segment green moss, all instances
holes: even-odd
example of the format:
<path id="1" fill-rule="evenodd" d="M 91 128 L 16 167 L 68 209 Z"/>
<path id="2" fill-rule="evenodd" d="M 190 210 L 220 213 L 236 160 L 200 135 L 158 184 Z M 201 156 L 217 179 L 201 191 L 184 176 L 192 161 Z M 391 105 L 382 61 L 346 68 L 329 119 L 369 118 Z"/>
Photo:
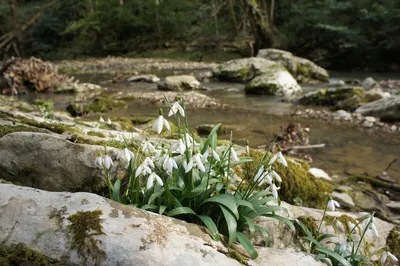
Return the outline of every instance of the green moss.
<path id="1" fill-rule="evenodd" d="M 244 265 L 248 265 L 248 258 L 242 255 L 237 251 L 232 249 L 229 249 L 228 254 L 227 252 L 226 256 L 233 259 L 237 261 L 241 264 Z"/>
<path id="2" fill-rule="evenodd" d="M 8 134 L 16 132 L 45 132 L 45 130 L 43 130 L 36 128 L 23 125 L 17 125 L 13 126 L 5 125 L 0 125 L 0 138 Z"/>
<path id="3" fill-rule="evenodd" d="M 67 107 L 67 111 L 73 116 L 79 116 L 84 115 L 90 113 L 105 113 L 117 108 L 123 108 L 127 107 L 127 106 L 126 102 L 119 100 L 114 99 L 107 95 L 102 95 L 104 96 L 97 96 L 94 100 L 94 101 L 88 104 L 71 104 Z"/>
<path id="4" fill-rule="evenodd" d="M 398 227 L 394 227 L 389 234 L 386 240 L 386 243 L 387 245 L 390 249 L 392 254 L 393 254 L 398 258 L 400 258 L 400 231 Z"/>
<path id="5" fill-rule="evenodd" d="M 315 208 L 324 208 L 327 197 L 332 192 L 334 188 L 332 184 L 324 180 L 315 178 L 308 172 L 309 166 L 306 162 L 297 160 L 296 161 L 289 159 L 287 160 L 288 168 L 276 162 L 274 165 L 275 170 L 282 178 L 281 188 L 279 192 L 280 199 L 289 203 L 292 204 Z M 243 169 L 239 175 L 245 179 L 253 178 L 258 162 L 264 153 L 257 150 L 251 150 L 249 155 L 253 158 L 253 162 L 244 164 Z"/>
<path id="6" fill-rule="evenodd" d="M 310 216 L 301 216 L 297 218 L 297 219 L 304 224 L 307 229 L 311 232 L 313 236 L 318 236 L 318 226 L 315 220 Z M 300 237 L 308 236 L 299 228 L 298 227 L 297 232 L 298 232 Z"/>
<path id="7" fill-rule="evenodd" d="M 8 266 L 17 265 L 43 266 L 52 265 L 56 265 L 60 266 L 65 264 L 54 259 L 50 258 L 43 254 L 39 252 L 28 248 L 24 243 L 20 243 L 16 245 L 0 246 L 0 265 Z"/>
<path id="8" fill-rule="evenodd" d="M 99 217 L 103 214 L 101 210 L 95 210 L 93 211 L 78 212 L 68 217 L 70 224 L 68 228 L 69 233 L 72 234 L 71 249 L 77 249 L 78 255 L 84 259 L 85 265 L 90 257 L 93 259 L 96 265 L 98 265 L 101 259 L 106 259 L 106 253 L 98 247 L 99 241 L 94 238 L 94 236 L 105 235 L 102 228 L 101 221 L 103 220 Z"/>
<path id="9" fill-rule="evenodd" d="M 131 119 L 126 117 L 117 117 L 112 119 L 113 123 L 112 125 L 114 125 L 114 122 L 118 124 L 119 126 L 119 128 L 115 128 L 116 130 L 131 131 L 129 132 L 136 131 L 136 128 L 135 128 Z"/>
<path id="10" fill-rule="evenodd" d="M 336 233 L 337 231 L 338 233 L 338 223 L 340 223 L 343 225 L 346 234 L 350 234 L 353 228 L 350 227 L 350 223 L 357 225 L 358 223 L 359 222 L 355 219 L 347 215 L 343 215 L 336 217 L 337 216 L 332 216 L 326 215 L 324 219 L 324 220 L 328 225 L 332 225 Z M 361 233 L 361 229 L 358 225 L 356 230 L 357 230 L 360 235 Z"/>
<path id="11" fill-rule="evenodd" d="M 333 106 L 340 102 L 355 96 L 361 97 L 364 93 L 364 89 L 356 87 L 354 88 L 349 88 L 343 87 L 343 88 L 319 89 L 314 93 L 311 94 L 306 97 L 302 97 L 299 101 L 300 104 L 307 105 L 316 105 L 329 106 Z"/>
<path id="12" fill-rule="evenodd" d="M 69 126 L 63 124 L 57 123 L 50 123 L 40 122 L 33 120 L 25 118 L 20 118 L 19 120 L 21 123 L 33 126 L 39 128 L 47 129 L 48 130 L 56 133 L 61 134 L 65 132 L 74 132 L 77 131 L 73 129 Z"/>
<path id="13" fill-rule="evenodd" d="M 140 116 L 142 117 L 135 117 L 131 120 L 134 125 L 142 125 L 148 123 L 153 120 L 153 117 L 144 117 Z"/>
<path id="14" fill-rule="evenodd" d="M 101 132 L 94 131 L 91 131 L 87 132 L 87 135 L 91 136 L 95 136 L 103 138 L 105 138 L 105 135 Z"/>

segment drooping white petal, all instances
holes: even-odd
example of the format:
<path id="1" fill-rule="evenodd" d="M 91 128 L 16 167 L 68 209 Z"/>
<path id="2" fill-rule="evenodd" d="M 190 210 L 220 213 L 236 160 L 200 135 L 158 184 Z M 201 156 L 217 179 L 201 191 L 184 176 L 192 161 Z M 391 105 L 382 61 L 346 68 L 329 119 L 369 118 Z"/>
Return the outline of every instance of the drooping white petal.
<path id="1" fill-rule="evenodd" d="M 154 164 L 153 160 L 149 157 L 146 157 L 143 163 L 144 164 L 153 168 L 155 167 Z"/>
<path id="2" fill-rule="evenodd" d="M 268 164 L 268 165 L 272 165 L 276 160 L 277 158 L 277 154 L 275 154 L 270 160 Z"/>
<path id="3" fill-rule="evenodd" d="M 185 112 L 182 106 L 177 102 L 176 101 L 177 107 L 179 112 L 182 117 L 185 117 Z"/>
<path id="4" fill-rule="evenodd" d="M 112 121 L 109 119 L 108 118 L 107 124 L 110 125 L 112 124 Z"/>
<path id="5" fill-rule="evenodd" d="M 255 181 L 257 182 L 262 174 L 264 170 L 264 166 L 261 166 L 257 172 L 254 178 Z"/>
<path id="6" fill-rule="evenodd" d="M 160 115 L 159 116 L 154 123 L 152 127 L 152 130 L 157 132 L 159 134 L 161 133 L 163 126 L 163 117 L 164 116 Z"/>
<path id="7" fill-rule="evenodd" d="M 201 157 L 203 158 L 201 158 L 203 162 L 206 162 L 209 155 L 209 151 L 207 149 L 206 151 Z"/>
<path id="8" fill-rule="evenodd" d="M 231 148 L 231 158 L 235 161 L 239 161 L 239 159 L 236 152 L 233 148 L 232 146 Z"/>
<path id="9" fill-rule="evenodd" d="M 287 161 L 286 160 L 280 151 L 279 153 L 278 151 L 278 162 L 282 164 L 283 166 L 288 167 Z"/>
<path id="10" fill-rule="evenodd" d="M 103 167 L 104 161 L 103 157 L 99 156 L 95 159 L 95 162 L 94 162 L 96 166 L 100 167 L 101 169 L 102 165 Z"/>
<path id="11" fill-rule="evenodd" d="M 100 123 L 104 123 L 105 121 L 102 117 L 101 115 L 99 121 Z"/>
<path id="12" fill-rule="evenodd" d="M 271 191 L 273 196 L 277 201 L 278 197 L 278 189 L 274 183 L 271 185 Z"/>
<path id="13" fill-rule="evenodd" d="M 135 177 L 138 177 L 140 174 L 141 176 L 141 174 L 143 170 L 143 166 L 141 165 L 139 165 L 135 172 Z"/>
<path id="14" fill-rule="evenodd" d="M 183 164 L 185 171 L 185 173 L 188 173 L 193 167 L 193 161 L 194 160 L 190 159 L 188 164 L 185 159 L 183 162 Z"/>
<path id="15" fill-rule="evenodd" d="M 335 206 L 333 202 L 333 200 L 329 200 L 327 204 L 327 208 L 331 211 L 335 211 Z"/>
<path id="16" fill-rule="evenodd" d="M 161 178 L 156 174 L 153 172 L 152 175 L 153 173 L 155 177 L 157 182 L 160 186 L 163 186 L 163 182 Z"/>
<path id="17" fill-rule="evenodd" d="M 392 261 L 397 262 L 398 262 L 398 261 L 397 257 L 392 254 L 393 253 L 388 252 L 387 253 L 391 259 Z"/>
<path id="18" fill-rule="evenodd" d="M 200 171 L 204 172 L 206 171 L 204 166 L 201 160 L 200 155 L 201 154 L 195 154 L 193 157 L 193 158 L 196 163 L 197 169 L 198 167 Z"/>
<path id="19" fill-rule="evenodd" d="M 110 156 L 109 155 L 105 155 L 104 158 L 104 165 L 106 169 L 110 169 L 111 165 L 113 165 L 113 162 Z"/>
<path id="20" fill-rule="evenodd" d="M 213 149 L 212 148 L 212 153 L 214 158 L 216 161 L 220 161 L 220 158 L 217 152 Z"/>
<path id="21" fill-rule="evenodd" d="M 372 231 L 374 236 L 377 237 L 379 237 L 379 235 L 376 227 L 374 223 L 372 223 L 371 226 Z"/>
<path id="22" fill-rule="evenodd" d="M 171 128 L 167 120 L 163 117 L 162 116 L 164 126 L 168 129 L 167 130 L 171 131 Z"/>
<path id="23" fill-rule="evenodd" d="M 388 252 L 384 251 L 386 252 L 383 252 L 381 259 L 381 263 L 382 265 L 386 262 L 387 258 Z"/>
<path id="24" fill-rule="evenodd" d="M 272 169 L 271 176 L 277 180 L 278 182 L 282 182 L 282 180 L 280 176 L 273 170 Z"/>
<path id="25" fill-rule="evenodd" d="M 271 174 L 266 172 L 266 173 L 267 174 L 262 176 L 266 183 L 271 185 L 273 181 L 273 179 L 271 175 Z"/>
<path id="26" fill-rule="evenodd" d="M 148 178 L 147 180 L 146 189 L 149 190 L 153 185 L 155 177 L 152 173 Z"/>
<path id="27" fill-rule="evenodd" d="M 183 155 L 186 150 L 186 148 L 185 144 L 184 144 L 182 139 L 179 139 L 179 146 L 178 150 L 179 148 L 179 153 Z"/>

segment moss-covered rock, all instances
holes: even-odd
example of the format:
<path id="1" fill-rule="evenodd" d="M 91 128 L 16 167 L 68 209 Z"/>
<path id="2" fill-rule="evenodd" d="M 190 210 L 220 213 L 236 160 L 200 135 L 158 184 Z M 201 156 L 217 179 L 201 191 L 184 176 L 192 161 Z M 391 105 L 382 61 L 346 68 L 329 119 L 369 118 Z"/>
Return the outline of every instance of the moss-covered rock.
<path id="1" fill-rule="evenodd" d="M 74 103 L 67 106 L 67 111 L 73 116 L 79 116 L 84 115 L 90 113 L 105 113 L 117 108 L 123 108 L 127 107 L 127 106 L 126 102 L 120 100 L 116 100 L 107 95 L 103 95 L 101 96 L 97 96 L 91 103 L 83 104 Z"/>
<path id="2" fill-rule="evenodd" d="M 93 259 L 97 264 L 100 260 L 105 258 L 106 256 L 105 252 L 98 247 L 98 241 L 93 237 L 99 235 L 104 235 L 103 229 L 101 224 L 102 220 L 100 217 L 102 213 L 101 209 L 92 211 L 78 212 L 68 217 L 70 224 L 68 225 L 68 229 L 71 235 L 71 249 L 77 249 L 78 254 L 83 258 L 86 264 L 88 259 Z"/>
<path id="3" fill-rule="evenodd" d="M 285 167 L 278 163 L 274 163 L 275 170 L 282 177 L 282 182 L 280 185 L 279 195 L 280 199 L 289 203 L 292 204 L 316 208 L 324 208 L 327 197 L 327 195 L 330 195 L 334 188 L 332 184 L 322 179 L 317 179 L 308 172 L 310 166 L 305 162 L 291 159 L 287 159 L 288 167 Z M 246 179 L 252 178 L 253 176 L 259 160 L 262 156 L 262 152 L 257 150 L 251 150 L 250 155 L 254 160 L 253 162 L 244 164 L 241 170 L 237 171 L 238 175 Z"/>
<path id="4" fill-rule="evenodd" d="M 359 87 L 345 87 L 341 88 L 329 88 L 319 89 L 316 91 L 310 92 L 298 99 L 298 102 L 303 105 L 331 106 L 335 106 L 337 104 L 341 101 L 348 99 L 354 96 L 360 96 L 364 94 L 364 89 Z"/>
<path id="5" fill-rule="evenodd" d="M 386 240 L 387 245 L 390 249 L 392 254 L 393 254 L 398 258 L 400 258 L 400 231 L 399 227 L 394 227 L 389 234 Z"/>
<path id="6" fill-rule="evenodd" d="M 60 266 L 67 265 L 54 259 L 50 258 L 39 252 L 28 248 L 25 244 L 19 243 L 15 245 L 0 246 L 0 265 L 7 266 L 12 266 L 16 265 L 20 266 L 51 266 L 55 265 Z"/>
<path id="7" fill-rule="evenodd" d="M 13 126 L 9 125 L 0 125 L 0 138 L 10 133 L 17 132 L 40 132 L 45 133 L 46 131 L 42 129 L 37 128 L 24 125 L 17 125 Z"/>
<path id="8" fill-rule="evenodd" d="M 262 49 L 258 51 L 257 57 L 268 59 L 278 63 L 285 67 L 293 76 L 298 82 L 312 82 L 316 81 L 323 82 L 328 82 L 329 75 L 326 70 L 307 59 L 298 57 L 289 52 L 276 49 Z"/>

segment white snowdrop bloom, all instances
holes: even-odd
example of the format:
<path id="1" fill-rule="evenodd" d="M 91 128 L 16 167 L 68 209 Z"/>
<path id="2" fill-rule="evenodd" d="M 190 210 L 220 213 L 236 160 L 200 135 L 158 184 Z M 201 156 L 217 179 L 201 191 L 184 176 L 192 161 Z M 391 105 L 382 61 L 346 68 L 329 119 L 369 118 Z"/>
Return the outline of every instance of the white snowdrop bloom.
<path id="1" fill-rule="evenodd" d="M 279 163 L 280 163 L 286 167 L 288 166 L 287 162 L 282 153 L 280 152 L 279 152 L 275 154 L 270 160 L 268 164 L 268 165 L 272 165 L 277 159 Z"/>
<path id="2" fill-rule="evenodd" d="M 261 178 L 260 178 L 262 175 L 264 170 L 264 166 L 262 165 L 259 169 L 254 177 L 254 180 L 257 182 L 259 182 L 259 179 L 261 182 Z"/>
<path id="3" fill-rule="evenodd" d="M 104 166 L 107 170 L 110 169 L 111 165 L 113 165 L 113 162 L 110 156 L 106 154 L 104 157 Z"/>
<path id="4" fill-rule="evenodd" d="M 188 163 L 186 160 L 187 159 L 185 159 L 182 164 L 185 170 L 185 173 L 188 173 L 191 169 L 192 171 L 193 165 L 193 159 L 190 159 Z"/>
<path id="5" fill-rule="evenodd" d="M 104 123 L 105 121 L 102 117 L 101 115 L 99 121 L 100 123 Z"/>
<path id="6" fill-rule="evenodd" d="M 205 172 L 205 168 L 201 159 L 201 155 L 198 153 L 193 156 L 193 161 L 196 165 L 199 170 L 203 172 Z"/>
<path id="7" fill-rule="evenodd" d="M 146 140 L 147 141 L 143 141 L 142 146 L 142 151 L 146 153 L 147 152 L 154 153 L 156 150 L 154 146 L 150 141 Z"/>
<path id="8" fill-rule="evenodd" d="M 155 179 L 157 183 L 161 186 L 163 186 L 163 182 L 162 180 L 156 173 L 152 172 L 149 176 L 147 180 L 146 189 L 149 190 L 153 185 Z"/>
<path id="9" fill-rule="evenodd" d="M 117 155 L 117 159 L 122 158 L 120 157 L 124 157 L 129 163 L 134 157 L 134 154 L 129 149 L 125 148 Z"/>
<path id="10" fill-rule="evenodd" d="M 364 219 L 363 222 L 363 231 L 370 229 L 371 229 L 374 236 L 377 237 L 379 236 L 377 229 L 375 225 L 375 220 L 374 216 L 369 213 L 363 212 L 359 213 L 362 215 Z"/>
<path id="11" fill-rule="evenodd" d="M 146 157 L 143 163 L 144 164 L 152 168 L 156 167 L 154 165 L 154 164 L 153 160 L 149 157 Z"/>
<path id="12" fill-rule="evenodd" d="M 168 116 L 171 117 L 169 116 L 175 115 L 178 111 L 179 113 L 182 117 L 185 117 L 185 113 L 184 110 L 179 103 L 180 102 L 175 102 L 172 106 L 170 111 L 169 112 Z"/>
<path id="13" fill-rule="evenodd" d="M 152 130 L 157 132 L 159 134 L 161 133 L 164 126 L 170 131 L 171 129 L 169 124 L 167 120 L 161 115 L 159 115 L 159 116 L 152 126 Z"/>
<path id="14" fill-rule="evenodd" d="M 109 125 L 113 124 L 112 123 L 112 122 L 109 118 L 107 121 L 108 126 Z"/>
<path id="15" fill-rule="evenodd" d="M 264 182 L 270 185 L 273 183 L 273 178 L 270 173 L 266 172 L 263 176 L 263 182 Z"/>
<path id="16" fill-rule="evenodd" d="M 213 149 L 212 150 L 211 148 L 213 157 L 216 161 L 220 161 L 220 158 L 217 152 Z"/>
<path id="17" fill-rule="evenodd" d="M 338 209 L 340 206 L 340 204 L 336 201 L 331 198 L 330 198 L 327 204 L 327 208 L 331 211 L 335 211 L 336 206 Z"/>
<path id="18" fill-rule="evenodd" d="M 174 168 L 177 169 L 178 167 L 174 159 L 169 157 L 168 155 L 167 155 L 164 161 L 163 166 L 164 169 L 169 175 L 172 174 Z"/>
<path id="19" fill-rule="evenodd" d="M 277 201 L 278 199 L 278 190 L 281 188 L 276 187 L 276 186 L 273 182 L 271 186 L 271 191 L 273 196 Z"/>
<path id="20" fill-rule="evenodd" d="M 393 255 L 393 254 L 388 251 L 384 251 L 386 252 L 383 252 L 381 259 L 381 264 L 384 265 L 384 264 L 387 260 L 387 258 L 388 258 L 394 262 L 398 262 L 398 261 L 397 257 Z"/>
<path id="21" fill-rule="evenodd" d="M 278 182 L 282 182 L 282 180 L 280 176 L 279 177 L 279 173 L 278 175 L 273 169 L 270 174 L 271 176 L 271 177 L 275 178 Z"/>
<path id="22" fill-rule="evenodd" d="M 233 148 L 232 146 L 231 148 L 231 157 L 233 161 L 239 161 L 239 159 L 236 152 Z"/>
<path id="23" fill-rule="evenodd" d="M 137 176 L 142 175 L 151 174 L 152 172 L 149 166 L 145 165 L 146 164 L 142 164 L 136 169 L 135 176 L 135 177 L 139 177 Z"/>
<path id="24" fill-rule="evenodd" d="M 186 147 L 182 139 L 180 139 L 174 143 L 171 147 L 171 151 L 176 152 L 177 152 L 182 155 L 185 153 L 186 149 Z"/>
<path id="25" fill-rule="evenodd" d="M 103 157 L 102 156 L 98 156 L 95 160 L 95 165 L 101 168 L 103 167 L 104 161 Z"/>

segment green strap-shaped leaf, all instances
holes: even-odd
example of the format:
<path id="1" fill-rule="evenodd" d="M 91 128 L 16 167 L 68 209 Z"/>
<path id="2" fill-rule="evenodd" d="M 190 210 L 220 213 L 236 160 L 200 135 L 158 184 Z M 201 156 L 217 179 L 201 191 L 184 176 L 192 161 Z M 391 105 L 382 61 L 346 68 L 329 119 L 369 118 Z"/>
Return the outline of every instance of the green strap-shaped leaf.
<path id="1" fill-rule="evenodd" d="M 243 233 L 239 232 L 237 232 L 237 237 L 242 246 L 243 246 L 248 253 L 252 259 L 256 259 L 258 256 L 258 254 L 254 247 L 251 243 L 249 239 Z"/>
<path id="2" fill-rule="evenodd" d="M 204 154 L 211 143 L 214 133 L 215 135 L 217 131 L 221 125 L 221 123 L 220 123 L 215 126 L 214 127 L 209 134 L 205 142 L 201 151 L 201 154 Z M 215 148 L 214 146 L 213 148 Z"/>
<path id="3" fill-rule="evenodd" d="M 336 236 L 338 235 L 329 234 L 325 234 L 320 236 L 317 238 L 317 241 L 321 242 L 322 241 L 328 238 L 338 237 Z"/>
<path id="4" fill-rule="evenodd" d="M 337 261 L 344 266 L 352 266 L 348 261 L 338 254 L 332 251 L 322 247 L 317 247 L 316 250 L 320 252 L 325 254 L 331 258 Z"/>
<path id="5" fill-rule="evenodd" d="M 295 221 L 306 235 L 311 238 L 313 238 L 313 236 L 311 232 L 301 221 L 296 219 Z"/>
<path id="6" fill-rule="evenodd" d="M 152 196 L 149 197 L 148 204 L 152 204 L 155 199 L 161 196 L 164 192 L 165 191 L 164 188 L 161 188 L 160 190 L 150 195 Z"/>
<path id="7" fill-rule="evenodd" d="M 249 228 L 250 234 L 250 238 L 251 240 L 254 236 L 255 232 L 255 226 L 251 219 L 247 218 L 249 217 L 244 216 L 243 217 L 245 220 Z"/>
<path id="8" fill-rule="evenodd" d="M 256 212 L 256 211 L 253 205 L 249 202 L 245 200 L 242 200 L 236 199 L 236 204 L 239 206 L 244 206 L 249 208 L 255 212 Z"/>
<path id="9" fill-rule="evenodd" d="M 208 216 L 202 215 L 197 215 L 202 221 L 204 224 L 209 230 L 211 235 L 214 240 L 219 241 L 220 239 L 220 237 L 217 226 L 216 225 L 212 219 Z"/>
<path id="10" fill-rule="evenodd" d="M 269 235 L 267 231 L 263 228 L 259 226 L 255 225 L 256 230 L 260 231 L 262 234 L 264 238 L 265 246 L 268 247 L 270 242 L 269 239 Z"/>
<path id="11" fill-rule="evenodd" d="M 294 232 L 296 231 L 294 226 L 292 222 L 287 218 L 277 215 L 273 214 L 268 214 L 263 216 L 268 217 L 276 219 L 282 221 L 284 223 Z"/>
<path id="12" fill-rule="evenodd" d="M 210 198 L 209 198 L 205 200 L 201 203 L 201 205 L 208 202 L 214 202 L 224 206 L 230 210 L 236 218 L 237 219 L 239 219 L 239 214 L 238 212 L 235 198 L 231 195 L 225 194 L 221 194 Z"/>
<path id="13" fill-rule="evenodd" d="M 167 207 L 168 206 L 162 205 L 161 205 L 159 209 L 159 214 L 162 215 Z"/>
<path id="14" fill-rule="evenodd" d="M 147 205 L 143 205 L 140 209 L 147 210 L 157 210 L 158 206 L 149 204 L 145 204 Z"/>
<path id="15" fill-rule="evenodd" d="M 166 215 L 172 217 L 177 215 L 186 214 L 192 214 L 196 215 L 196 214 L 191 208 L 187 207 L 180 207 L 176 208 L 168 212 Z"/>
<path id="16" fill-rule="evenodd" d="M 322 253 L 320 253 L 320 255 L 319 253 L 315 259 L 316 261 L 320 261 L 322 259 L 326 257 L 326 255 Z"/>
<path id="17" fill-rule="evenodd" d="M 274 212 L 281 211 L 284 209 L 280 206 L 273 206 L 275 205 L 269 206 L 265 205 L 263 206 L 256 206 L 255 208 L 257 212 L 260 216 L 268 214 Z"/>
<path id="18" fill-rule="evenodd" d="M 236 238 L 237 222 L 234 215 L 232 214 L 230 210 L 223 205 L 219 205 L 222 211 L 227 225 L 228 231 L 228 247 L 231 247 Z"/>
<path id="19" fill-rule="evenodd" d="M 119 179 L 117 179 L 114 184 L 113 188 L 112 189 L 112 200 L 116 201 L 117 202 L 122 203 L 121 195 L 120 192 L 121 180 Z"/>

